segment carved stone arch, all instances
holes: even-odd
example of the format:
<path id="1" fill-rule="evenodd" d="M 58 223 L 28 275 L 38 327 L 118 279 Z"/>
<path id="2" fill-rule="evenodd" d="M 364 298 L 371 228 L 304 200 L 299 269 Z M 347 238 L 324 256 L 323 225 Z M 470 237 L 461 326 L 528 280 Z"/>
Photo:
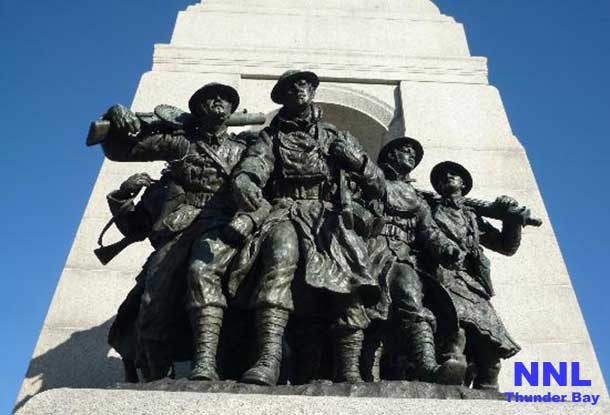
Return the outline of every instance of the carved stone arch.
<path id="1" fill-rule="evenodd" d="M 317 104 L 321 107 L 324 112 L 324 120 L 335 125 L 341 130 L 347 130 L 358 139 L 369 155 L 375 160 L 380 149 L 388 135 L 388 129 L 372 117 L 349 106 L 325 102 L 317 100 Z"/>
<path id="2" fill-rule="evenodd" d="M 336 85 L 330 85 L 322 83 L 318 88 L 316 92 L 316 102 L 340 105 L 350 108 L 366 115 L 379 123 L 388 129 L 394 118 L 395 112 L 394 108 L 381 100 L 373 96 L 346 86 Z"/>

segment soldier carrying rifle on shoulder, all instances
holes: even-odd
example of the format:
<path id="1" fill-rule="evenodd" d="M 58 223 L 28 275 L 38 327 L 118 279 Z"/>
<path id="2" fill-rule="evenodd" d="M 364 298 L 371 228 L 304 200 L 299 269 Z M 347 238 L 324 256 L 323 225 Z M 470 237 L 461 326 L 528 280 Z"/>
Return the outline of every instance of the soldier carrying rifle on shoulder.
<path id="1" fill-rule="evenodd" d="M 466 386 L 472 382 L 475 389 L 498 389 L 498 376 L 501 366 L 500 360 L 510 358 L 521 350 L 519 345 L 512 339 L 489 300 L 494 294 L 490 273 L 490 263 L 483 251 L 484 247 L 508 256 L 514 255 L 519 248 L 523 225 L 540 226 L 541 221 L 532 218 L 528 209 L 518 207 L 518 203 L 511 197 L 501 196 L 491 203 L 465 198 L 473 186 L 473 179 L 467 169 L 455 162 L 445 161 L 435 166 L 431 172 L 430 181 L 439 197 L 428 197 L 434 220 L 443 233 L 460 248 L 460 261 L 449 267 L 439 264 L 429 264 L 431 273 L 449 292 L 456 310 L 459 322 L 459 330 L 456 335 L 447 337 L 453 339 L 444 346 L 448 354 L 464 353 L 469 364 L 469 372 L 465 380 Z M 483 219 L 484 215 L 502 220 L 502 231 Z"/>

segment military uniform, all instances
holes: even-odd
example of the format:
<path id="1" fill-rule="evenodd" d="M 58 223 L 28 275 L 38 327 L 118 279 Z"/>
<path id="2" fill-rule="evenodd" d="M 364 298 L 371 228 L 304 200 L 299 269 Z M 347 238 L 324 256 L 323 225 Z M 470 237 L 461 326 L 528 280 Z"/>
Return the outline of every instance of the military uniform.
<path id="1" fill-rule="evenodd" d="M 398 312 L 416 321 L 426 321 L 434 326 L 434 316 L 422 304 L 422 286 L 419 277 L 414 273 L 417 266 L 416 255 L 423 251 L 437 259 L 443 251 L 444 240 L 431 217 L 429 208 L 426 202 L 420 198 L 410 182 L 394 180 L 388 180 L 386 184 L 387 191 L 384 200 L 384 216 L 385 222 L 381 234 L 369 240 L 370 259 L 376 274 L 382 279 L 383 294 L 381 302 L 371 309 L 372 314 L 382 319 L 387 319 L 392 305 L 397 308 Z M 395 281 L 399 284 L 407 284 L 400 287 L 394 287 L 402 291 L 401 295 L 392 295 L 392 286 Z"/>
<path id="2" fill-rule="evenodd" d="M 424 302 L 427 297 L 434 297 L 436 301 L 443 300 L 444 294 L 434 282 L 421 271 L 417 260 L 419 256 L 425 256 L 429 261 L 447 263 L 448 248 L 456 245 L 445 237 L 433 221 L 428 204 L 416 191 L 407 172 L 398 173 L 388 155 L 392 150 L 408 146 L 415 151 L 414 169 L 423 157 L 423 149 L 417 140 L 403 136 L 390 142 L 381 150 L 378 164 L 383 168 L 386 179 L 386 192 L 382 199 L 385 223 L 380 234 L 369 240 L 368 246 L 373 272 L 379 278 L 382 289 L 382 296 L 379 303 L 368 310 L 371 317 L 378 320 L 390 320 L 379 337 L 384 339 L 385 358 L 390 360 L 385 366 L 383 376 L 393 379 L 403 379 L 407 377 L 420 380 L 448 383 L 459 383 L 465 369 L 448 376 L 447 364 L 442 367 L 437 364 L 434 337 L 437 322 L 434 315 Z M 445 319 L 441 323 L 446 325 L 455 322 L 454 311 L 445 309 L 442 315 Z M 406 354 L 411 367 L 405 367 L 401 363 Z M 450 302 L 446 301 L 441 305 L 446 308 Z M 368 335 L 375 336 L 375 332 Z"/>
<path id="3" fill-rule="evenodd" d="M 460 264 L 457 270 L 438 267 L 436 275 L 453 296 L 462 324 L 471 325 L 483 336 L 497 347 L 501 358 L 509 358 L 521 350 L 507 332 L 489 300 L 494 294 L 490 276 L 490 264 L 482 249 L 483 246 L 501 253 L 509 254 L 518 248 L 520 237 L 520 225 L 506 226 L 501 232 L 464 205 L 462 200 L 442 199 L 434 208 L 434 219 L 445 235 L 457 243 L 467 254 L 467 260 Z"/>
<path id="4" fill-rule="evenodd" d="M 257 311 L 261 337 L 280 345 L 288 313 L 309 316 L 315 315 L 318 308 L 326 318 L 332 312 L 337 331 L 345 330 L 353 335 L 338 335 L 340 348 L 356 357 L 356 367 L 361 340 L 361 331 L 369 322 L 361 302 L 375 302 L 379 294 L 378 282 L 370 273 L 365 242 L 351 229 L 347 229 L 341 218 L 341 210 L 338 191 L 340 168 L 328 152 L 334 141 L 342 139 L 350 150 L 365 157 L 361 146 L 353 136 L 321 120 L 321 110 L 313 104 L 304 118 L 289 117 L 282 108 L 269 127 L 262 131 L 257 141 L 246 150 L 244 157 L 234 171 L 234 176 L 246 175 L 259 187 L 264 189 L 273 206 L 271 213 L 256 235 L 243 250 L 231 279 L 238 282 L 246 277 L 253 265 L 260 261 L 260 270 L 252 303 Z M 383 193 L 383 174 L 372 161 L 365 158 L 363 171 L 350 173 L 369 197 L 376 197 Z M 267 373 L 277 371 L 277 364 L 264 361 L 266 356 L 282 353 L 277 351 L 262 354 L 257 368 L 263 368 L 264 375 L 259 376 L 255 369 L 246 373 L 244 380 L 259 383 L 275 383 L 277 377 Z M 315 305 L 305 299 L 311 291 L 318 293 L 329 293 L 331 300 L 330 310 L 321 304 Z M 343 380 L 340 368 L 338 379 Z M 270 326 L 263 321 L 274 321 Z"/>
<path id="5" fill-rule="evenodd" d="M 362 151 L 355 138 L 316 118 L 307 121 L 300 127 L 296 121 L 284 119 L 280 113 L 273 121 L 271 126 L 262 132 L 257 142 L 247 149 L 243 161 L 235 168 L 234 175 L 246 174 L 262 185 L 267 184 L 267 195 L 273 202 L 272 212 L 262 226 L 258 238 L 251 242 L 259 245 L 264 239 L 263 235 L 273 233 L 276 228 L 284 229 L 278 243 L 278 249 L 283 247 L 287 257 L 282 266 L 295 266 L 301 256 L 304 261 L 303 280 L 310 286 L 341 294 L 348 294 L 361 291 L 365 297 L 369 295 L 376 296 L 377 284 L 367 268 L 368 261 L 362 240 L 356 233 L 342 226 L 339 217 L 337 176 L 339 170 L 328 158 L 328 148 L 340 135 L 350 140 L 358 151 Z M 294 303 L 290 287 L 293 272 L 282 272 L 281 276 L 270 279 L 266 284 L 264 278 L 254 302 L 257 307 L 272 306 L 294 311 Z M 369 162 L 359 178 L 370 193 L 377 194 L 383 186 L 382 175 L 374 163 Z M 342 246 L 353 246 L 353 252 L 347 252 Z M 244 252 L 258 252 L 257 247 Z M 367 322 L 358 322 L 362 326 Z M 303 250 L 299 255 L 299 247 Z"/>
<path id="6" fill-rule="evenodd" d="M 222 128 L 211 134 L 192 116 L 187 119 L 180 126 L 170 125 L 166 131 L 148 131 L 144 127 L 137 137 L 111 136 L 102 143 L 105 153 L 110 159 L 118 161 L 148 161 L 161 160 L 169 162 L 164 174 L 168 179 L 169 195 L 166 203 L 169 207 L 153 227 L 156 232 L 167 232 L 175 235 L 159 247 L 148 260 L 138 319 L 138 333 L 141 343 L 146 345 L 147 361 L 160 370 L 170 364 L 174 356 L 167 352 L 167 345 L 177 341 L 176 327 L 182 323 L 175 318 L 181 314 L 175 311 L 185 307 L 184 296 L 190 317 L 194 340 L 194 369 L 192 374 L 193 378 L 216 379 L 216 352 L 223 311 L 227 303 L 222 287 L 222 281 L 229 263 L 236 252 L 236 247 L 223 238 L 223 232 L 236 213 L 236 208 L 230 192 L 230 176 L 232 168 L 239 160 L 248 140 L 248 134 L 229 134 Z M 192 96 L 190 104 L 191 110 L 195 114 L 197 100 L 207 88 L 217 88 L 220 84 L 208 84 Z M 152 378 L 164 376 L 152 374 Z"/>
<path id="7" fill-rule="evenodd" d="M 465 205 L 463 197 L 443 197 L 432 205 L 433 217 L 438 226 L 448 238 L 458 245 L 463 254 L 463 261 L 449 269 L 438 263 L 432 271 L 438 280 L 450 293 L 462 328 L 466 336 L 466 353 L 468 360 L 477 366 L 477 376 L 474 380 L 475 387 L 486 388 L 497 388 L 497 376 L 500 369 L 500 359 L 512 358 L 520 349 L 519 345 L 512 339 L 490 301 L 494 293 L 490 275 L 490 263 L 483 250 L 483 246 L 505 255 L 513 255 L 520 245 L 522 224 L 516 221 L 504 220 L 501 232 Z M 472 180 L 462 166 L 454 167 L 458 163 L 445 162 L 436 167 L 431 173 L 433 184 L 437 188 L 435 176 L 441 171 L 454 168 L 460 170 L 461 174 L 468 177 L 465 194 L 470 189 Z"/>

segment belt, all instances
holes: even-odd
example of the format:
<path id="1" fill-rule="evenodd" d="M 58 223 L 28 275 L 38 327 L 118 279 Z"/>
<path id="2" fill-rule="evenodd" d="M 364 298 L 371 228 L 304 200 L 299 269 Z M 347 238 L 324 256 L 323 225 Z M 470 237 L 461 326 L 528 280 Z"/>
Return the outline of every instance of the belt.
<path id="1" fill-rule="evenodd" d="M 221 205 L 225 205 L 227 193 L 222 193 L 192 192 L 185 192 L 185 199 L 186 203 L 190 205 L 198 208 L 211 207 L 209 202 L 214 198 L 214 202 L 213 205 L 217 206 Z"/>
<path id="2" fill-rule="evenodd" d="M 382 230 L 381 235 L 383 235 L 391 238 L 400 240 L 409 243 L 414 241 L 414 235 L 412 231 L 406 231 L 395 225 L 391 224 L 385 224 Z"/>

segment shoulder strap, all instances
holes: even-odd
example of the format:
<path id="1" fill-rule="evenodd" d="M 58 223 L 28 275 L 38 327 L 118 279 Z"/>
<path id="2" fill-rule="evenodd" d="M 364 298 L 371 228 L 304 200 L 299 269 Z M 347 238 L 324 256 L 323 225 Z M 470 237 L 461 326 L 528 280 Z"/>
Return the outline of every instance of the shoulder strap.
<path id="1" fill-rule="evenodd" d="M 200 149 L 204 151 L 217 166 L 221 168 L 221 170 L 226 176 L 230 177 L 231 173 L 231 170 L 227 164 L 218 154 L 215 150 L 211 148 L 208 144 L 203 141 L 197 141 L 196 144 Z"/>

